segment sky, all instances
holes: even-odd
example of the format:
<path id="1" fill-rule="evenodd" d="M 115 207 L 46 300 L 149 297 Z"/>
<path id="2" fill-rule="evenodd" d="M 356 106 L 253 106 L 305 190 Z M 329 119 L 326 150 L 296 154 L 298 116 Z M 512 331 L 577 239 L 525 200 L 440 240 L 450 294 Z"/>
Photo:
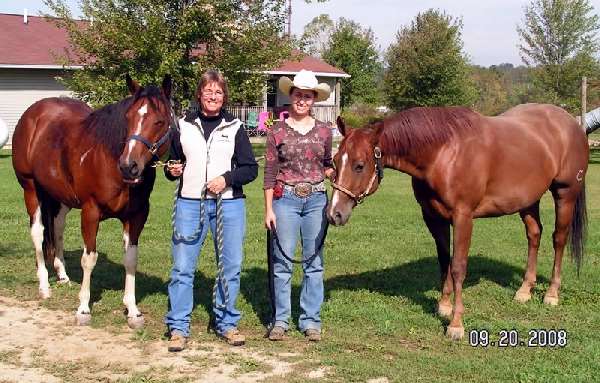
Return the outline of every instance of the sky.
<path id="1" fill-rule="evenodd" d="M 522 64 L 518 49 L 519 39 L 516 28 L 523 20 L 523 8 L 532 0 L 329 0 L 323 3 L 306 4 L 304 0 L 292 0 L 292 34 L 301 35 L 305 25 L 320 14 L 328 14 L 332 20 L 336 20 L 341 17 L 353 20 L 365 27 L 371 27 L 376 38 L 376 44 L 382 52 L 394 41 L 397 31 L 403 26 L 409 25 L 417 14 L 431 8 L 442 10 L 453 17 L 461 17 L 463 22 L 462 36 L 464 45 L 464 52 L 473 64 L 487 66 L 503 63 Z M 29 14 L 35 15 L 42 11 L 47 11 L 42 0 L 0 0 L 0 13 L 22 13 L 24 8 L 28 9 Z M 600 0 L 590 0 L 596 14 L 600 14 Z M 78 0 L 67 0 L 73 9 L 77 8 Z"/>

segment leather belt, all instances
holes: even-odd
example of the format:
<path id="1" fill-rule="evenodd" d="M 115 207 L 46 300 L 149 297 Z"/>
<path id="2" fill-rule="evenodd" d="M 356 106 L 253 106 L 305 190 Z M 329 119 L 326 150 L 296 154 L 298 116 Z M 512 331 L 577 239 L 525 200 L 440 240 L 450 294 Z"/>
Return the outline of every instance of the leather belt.
<path id="1" fill-rule="evenodd" d="M 301 198 L 305 198 L 309 196 L 314 192 L 322 192 L 326 191 L 326 187 L 324 181 L 322 181 L 316 184 L 312 184 L 307 182 L 300 182 L 294 185 L 283 184 L 284 188 L 294 193 L 297 197 Z"/>

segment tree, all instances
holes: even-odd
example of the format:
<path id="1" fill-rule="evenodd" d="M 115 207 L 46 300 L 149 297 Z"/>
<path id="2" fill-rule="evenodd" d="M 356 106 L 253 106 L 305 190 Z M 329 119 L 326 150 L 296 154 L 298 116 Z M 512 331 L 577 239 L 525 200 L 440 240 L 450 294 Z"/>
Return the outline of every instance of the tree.
<path id="1" fill-rule="evenodd" d="M 340 18 L 336 25 L 322 54 L 322 58 L 328 63 L 343 70 L 352 77 L 341 80 L 341 102 L 342 108 L 356 102 L 371 104 L 377 103 L 381 99 L 378 79 L 382 69 L 377 49 L 375 45 L 375 38 L 371 28 L 363 28 L 356 22 Z"/>
<path id="2" fill-rule="evenodd" d="M 322 14 L 312 19 L 312 21 L 305 25 L 303 33 L 300 39 L 300 44 L 303 51 L 309 55 L 316 57 L 321 57 L 322 53 L 326 50 L 330 39 L 335 27 L 334 21 L 326 14 Z"/>
<path id="3" fill-rule="evenodd" d="M 419 13 L 409 26 L 404 27 L 396 34 L 396 40 L 388 49 L 386 53 L 387 68 L 384 78 L 384 89 L 388 99 L 389 106 L 395 109 L 401 109 L 416 106 L 471 105 L 475 98 L 475 91 L 469 76 L 468 60 L 462 52 L 462 42 L 461 37 L 462 21 L 437 10 L 430 9 L 423 13 Z"/>
<path id="4" fill-rule="evenodd" d="M 65 63 L 76 58 L 84 63 L 84 69 L 75 72 L 71 78 L 65 78 L 66 85 L 84 100 L 97 105 L 114 101 L 126 94 L 123 82 L 124 74 L 128 73 L 143 83 L 157 83 L 167 73 L 171 74 L 178 88 L 174 95 L 176 102 L 186 105 L 194 96 L 196 84 L 201 73 L 209 68 L 216 68 L 222 71 L 230 82 L 230 101 L 255 101 L 262 95 L 265 77 L 264 71 L 272 68 L 291 55 L 291 40 L 282 37 L 285 23 L 285 0 L 81 0 L 83 16 L 91 22 L 85 23 L 74 20 L 64 0 L 46 0 L 46 4 L 57 16 L 56 23 L 67 30 L 76 57 L 62 57 Z"/>
<path id="5" fill-rule="evenodd" d="M 508 92 L 502 81 L 502 73 L 498 70 L 491 68 L 490 69 L 478 67 L 473 67 L 471 71 L 474 84 L 477 90 L 477 98 L 474 105 L 474 109 L 485 115 L 496 115 L 504 111 L 508 108 Z"/>
<path id="6" fill-rule="evenodd" d="M 519 47 L 522 59 L 528 65 L 533 67 L 533 81 L 537 89 L 537 101 L 545 101 L 563 105 L 572 111 L 576 110 L 579 104 L 578 97 L 580 80 L 582 76 L 591 76 L 600 69 L 597 60 L 594 58 L 599 49 L 597 35 L 600 25 L 598 16 L 593 14 L 593 9 L 588 0 L 533 0 L 525 9 L 523 24 L 517 28 L 521 41 Z"/>

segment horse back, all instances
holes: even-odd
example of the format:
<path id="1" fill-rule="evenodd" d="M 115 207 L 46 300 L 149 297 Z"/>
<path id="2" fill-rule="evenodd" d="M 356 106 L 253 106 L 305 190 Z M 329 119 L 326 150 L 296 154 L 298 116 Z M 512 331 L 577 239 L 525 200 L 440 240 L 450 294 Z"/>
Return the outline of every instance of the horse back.
<path id="1" fill-rule="evenodd" d="M 450 141 L 439 150 L 430 170 L 432 185 L 449 205 L 455 206 L 460 201 L 474 209 L 474 215 L 478 217 L 511 214 L 538 201 L 553 183 L 569 184 L 577 181 L 577 173 L 587 170 L 588 149 L 585 134 L 579 127 L 575 119 L 562 109 L 552 105 L 524 104 L 515 107 L 496 117 L 479 116 L 472 121 L 477 128 Z"/>
<path id="2" fill-rule="evenodd" d="M 34 180 L 52 194 L 68 196 L 64 202 L 77 200 L 69 182 L 73 178 L 69 168 L 70 152 L 78 150 L 83 136 L 82 131 L 82 124 L 85 118 L 92 112 L 91 108 L 81 101 L 69 98 L 46 98 L 35 103 L 26 110 L 17 123 L 13 136 L 13 166 L 18 179 L 21 184 Z"/>
<path id="3" fill-rule="evenodd" d="M 564 169 L 571 170 L 572 167 L 587 168 L 589 149 L 585 132 L 571 115 L 562 108 L 548 104 L 523 104 L 510 109 L 498 117 L 491 118 L 495 127 L 492 135 L 513 145 L 526 146 L 529 152 L 537 152 L 540 160 L 551 161 L 557 176 Z M 506 134 L 508 130 L 511 140 Z"/>

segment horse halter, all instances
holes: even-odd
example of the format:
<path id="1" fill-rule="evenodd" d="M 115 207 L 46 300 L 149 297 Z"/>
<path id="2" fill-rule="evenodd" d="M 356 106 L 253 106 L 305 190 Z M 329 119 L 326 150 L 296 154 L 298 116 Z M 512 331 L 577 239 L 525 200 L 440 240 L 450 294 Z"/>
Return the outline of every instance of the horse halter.
<path id="1" fill-rule="evenodd" d="M 157 153 L 160 148 L 164 144 L 168 141 L 171 135 L 173 130 L 178 130 L 179 126 L 172 107 L 170 109 L 171 123 L 165 134 L 156 142 L 152 143 L 141 135 L 133 134 L 127 138 L 126 142 L 133 140 L 138 141 L 144 144 L 152 155 L 152 160 L 155 162 L 160 161 Z"/>
<path id="2" fill-rule="evenodd" d="M 370 194 L 376 178 L 377 178 L 379 184 L 383 178 L 383 167 L 381 163 L 382 153 L 379 147 L 375 146 L 374 149 L 375 169 L 373 174 L 370 179 L 367 189 L 362 193 L 357 196 L 347 188 L 334 182 L 331 182 L 333 188 L 338 190 L 349 196 L 357 205 L 362 203 L 365 198 Z"/>

